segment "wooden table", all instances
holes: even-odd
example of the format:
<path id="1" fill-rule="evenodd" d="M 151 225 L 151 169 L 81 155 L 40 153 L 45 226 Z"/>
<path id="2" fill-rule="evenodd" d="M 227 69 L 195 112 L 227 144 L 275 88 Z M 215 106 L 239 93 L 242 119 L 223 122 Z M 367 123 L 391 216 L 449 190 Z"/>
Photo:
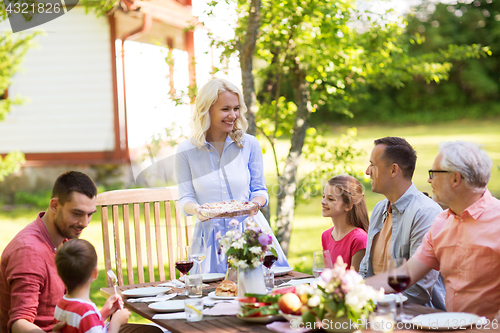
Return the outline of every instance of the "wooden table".
<path id="1" fill-rule="evenodd" d="M 174 333 L 191 333 L 214 332 L 230 333 L 243 332 L 264 332 L 268 333 L 275 332 L 266 328 L 265 324 L 254 324 L 242 321 L 235 316 L 210 316 L 204 315 L 202 321 L 196 322 L 188 322 L 184 319 L 157 320 L 152 317 L 157 313 L 148 308 L 148 303 L 133 303 L 125 302 L 125 306 L 132 311 L 147 319 L 152 321 Z M 439 312 L 442 311 L 407 302 L 404 305 L 405 314 L 415 315 Z M 484 333 L 500 333 L 500 328 L 493 329 L 491 323 L 488 328 L 475 328 L 464 330 L 446 331 L 449 332 Z M 285 275 L 276 277 L 276 280 L 298 279 L 311 277 L 310 275 L 293 271 Z M 156 286 L 163 282 L 154 282 L 118 287 L 119 292 L 131 289 Z M 209 292 L 213 292 L 220 281 L 216 281 L 211 283 L 203 289 L 203 296 L 207 296 Z M 101 288 L 101 294 L 106 298 L 115 293 L 112 287 L 110 288 Z M 426 331 L 422 330 L 402 329 L 395 329 L 394 332 L 411 333 L 421 333 Z M 366 330 L 357 331 L 357 333 L 372 333 L 376 331 Z M 181 292 L 184 290 L 173 288 L 173 292 Z M 173 299 L 181 299 L 186 298 L 185 296 L 178 296 Z M 437 331 L 427 331 L 435 333 Z"/>
<path id="2" fill-rule="evenodd" d="M 147 303 L 130 303 L 125 301 L 125 305 L 130 311 L 134 312 L 147 319 L 152 321 L 174 333 L 226 332 L 226 333 L 235 332 L 264 332 L 268 333 L 276 331 L 268 330 L 264 324 L 251 324 L 243 321 L 234 316 L 210 316 L 204 315 L 202 321 L 196 322 L 188 322 L 184 319 L 179 319 L 161 320 L 153 319 L 153 316 L 157 313 L 149 308 Z M 284 280 L 306 278 L 312 277 L 311 275 L 293 271 L 289 273 L 275 278 L 275 281 Z M 164 281 L 123 286 L 117 287 L 119 292 L 131 289 L 156 286 Z M 207 296 L 211 292 L 222 282 L 220 280 L 211 283 L 203 289 L 203 296 Z M 111 286 L 100 290 L 103 297 L 107 298 L 115 292 Z M 173 288 L 173 292 L 182 292 L 184 289 Z M 187 296 L 178 296 L 173 299 L 183 299 Z"/>

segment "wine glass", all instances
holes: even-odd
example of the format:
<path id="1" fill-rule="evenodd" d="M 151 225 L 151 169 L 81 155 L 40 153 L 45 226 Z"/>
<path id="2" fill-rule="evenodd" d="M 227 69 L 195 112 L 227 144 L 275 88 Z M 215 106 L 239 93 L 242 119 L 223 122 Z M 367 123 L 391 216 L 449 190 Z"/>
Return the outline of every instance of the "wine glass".
<path id="1" fill-rule="evenodd" d="M 322 251 L 314 251 L 313 254 L 313 274 L 315 278 L 319 277 L 325 268 L 333 268 L 333 266 L 329 250 L 326 250 Z"/>
<path id="2" fill-rule="evenodd" d="M 276 253 L 275 249 L 274 252 L 270 250 L 269 250 L 265 252 L 265 254 L 263 264 L 265 268 L 264 275 L 266 283 L 266 288 L 268 292 L 271 292 L 274 287 L 274 273 L 271 269 L 272 265 L 278 260 L 278 257 L 274 254 Z"/>
<path id="3" fill-rule="evenodd" d="M 181 246 L 177 247 L 177 254 L 175 266 L 177 270 L 181 273 L 181 276 L 186 275 L 192 268 L 194 263 L 193 262 L 190 258 L 191 248 L 190 246 Z M 184 292 L 178 295 L 187 295 L 186 283 L 185 283 Z M 186 282 L 186 278 L 185 280 L 184 282 Z"/>
<path id="4" fill-rule="evenodd" d="M 204 238 L 205 237 L 200 237 L 200 242 L 197 244 L 191 247 L 191 253 L 189 256 L 190 260 L 197 263 L 198 265 L 199 272 L 201 275 L 201 263 L 206 257 L 207 253 L 207 249 L 206 242 Z"/>
<path id="5" fill-rule="evenodd" d="M 268 270 L 270 270 L 273 265 L 278 259 L 276 255 L 272 252 L 269 249 L 265 254 L 263 264 L 267 269 Z"/>
<path id="6" fill-rule="evenodd" d="M 389 269 L 388 282 L 389 286 L 393 288 L 398 294 L 401 311 L 397 319 L 402 322 L 409 322 L 412 317 L 411 315 L 405 315 L 403 307 L 403 297 L 402 292 L 409 286 L 410 282 L 410 277 L 406 258 L 394 258 L 389 261 Z"/>

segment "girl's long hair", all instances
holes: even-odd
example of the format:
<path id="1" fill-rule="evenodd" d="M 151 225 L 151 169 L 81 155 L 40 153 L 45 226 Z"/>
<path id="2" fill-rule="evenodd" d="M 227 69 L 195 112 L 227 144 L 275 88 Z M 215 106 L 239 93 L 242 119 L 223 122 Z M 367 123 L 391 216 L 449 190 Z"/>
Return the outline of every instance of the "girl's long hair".
<path id="1" fill-rule="evenodd" d="M 354 177 L 347 175 L 341 175 L 331 178 L 327 183 L 335 188 L 335 193 L 341 196 L 342 200 L 347 206 L 352 208 L 347 213 L 347 223 L 351 225 L 362 229 L 366 231 L 368 230 L 368 225 L 369 221 L 368 217 L 366 204 L 364 198 L 363 188 L 360 182 Z"/>

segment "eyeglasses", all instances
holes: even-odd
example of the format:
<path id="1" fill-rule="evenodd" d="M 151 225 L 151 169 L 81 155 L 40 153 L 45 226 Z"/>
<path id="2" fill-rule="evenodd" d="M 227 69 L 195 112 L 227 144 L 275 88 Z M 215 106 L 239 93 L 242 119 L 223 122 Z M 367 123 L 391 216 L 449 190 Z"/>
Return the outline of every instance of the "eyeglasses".
<path id="1" fill-rule="evenodd" d="M 434 178 L 434 174 L 437 173 L 449 173 L 453 171 L 441 170 L 434 170 L 430 169 L 428 170 L 429 176 L 429 178 L 432 180 Z"/>

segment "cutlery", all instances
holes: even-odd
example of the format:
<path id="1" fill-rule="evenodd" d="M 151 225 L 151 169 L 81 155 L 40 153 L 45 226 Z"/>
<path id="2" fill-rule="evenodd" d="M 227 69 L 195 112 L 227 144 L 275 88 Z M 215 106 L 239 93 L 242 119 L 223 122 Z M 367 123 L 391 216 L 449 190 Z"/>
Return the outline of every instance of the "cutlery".
<path id="1" fill-rule="evenodd" d="M 111 269 L 107 271 L 108 278 L 109 277 L 111 279 L 114 287 L 114 291 L 118 296 L 117 287 L 118 281 L 116 274 Z M 123 309 L 123 305 L 119 302 L 119 305 L 120 309 Z"/>

